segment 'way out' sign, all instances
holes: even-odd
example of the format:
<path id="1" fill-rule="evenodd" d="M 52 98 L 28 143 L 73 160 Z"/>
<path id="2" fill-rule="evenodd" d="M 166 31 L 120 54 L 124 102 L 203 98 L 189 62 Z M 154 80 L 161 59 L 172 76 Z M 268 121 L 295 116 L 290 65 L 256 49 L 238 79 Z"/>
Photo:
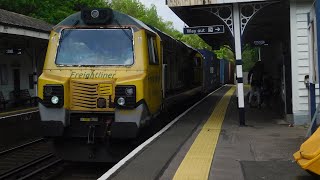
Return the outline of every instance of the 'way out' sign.
<path id="1" fill-rule="evenodd" d="M 224 25 L 215 25 L 211 26 L 202 26 L 190 27 L 184 28 L 184 34 L 217 34 L 224 33 Z"/>

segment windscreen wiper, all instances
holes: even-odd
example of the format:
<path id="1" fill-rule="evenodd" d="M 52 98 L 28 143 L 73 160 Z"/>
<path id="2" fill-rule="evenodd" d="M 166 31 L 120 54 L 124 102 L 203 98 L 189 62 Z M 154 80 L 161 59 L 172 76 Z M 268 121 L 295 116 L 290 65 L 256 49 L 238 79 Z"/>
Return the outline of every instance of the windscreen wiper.
<path id="1" fill-rule="evenodd" d="M 130 41 L 134 41 L 133 40 L 132 36 L 129 35 L 124 29 L 125 28 L 122 28 L 122 26 L 115 17 L 114 20 L 117 24 L 119 27 L 120 25 L 120 30 L 121 28 L 123 32 L 124 32 L 127 37 L 128 37 Z"/>
<path id="2" fill-rule="evenodd" d="M 63 36 L 60 37 L 59 42 L 59 43 L 66 37 L 71 33 L 71 31 L 67 31 L 64 35 L 63 33 Z M 80 21 L 78 20 L 77 19 L 71 27 L 72 28 L 73 28 L 77 25 L 78 25 Z"/>

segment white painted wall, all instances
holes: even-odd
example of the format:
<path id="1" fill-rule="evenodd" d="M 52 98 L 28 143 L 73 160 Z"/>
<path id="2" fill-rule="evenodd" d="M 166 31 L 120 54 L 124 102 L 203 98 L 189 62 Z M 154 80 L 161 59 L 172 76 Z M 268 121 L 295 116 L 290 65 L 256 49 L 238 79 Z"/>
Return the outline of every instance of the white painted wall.
<path id="1" fill-rule="evenodd" d="M 30 93 L 31 96 L 36 96 L 35 89 L 33 89 L 29 88 L 29 75 L 33 74 L 34 67 L 32 61 L 32 57 L 25 52 L 24 50 L 22 55 L 9 55 L 1 53 L 0 54 L 0 65 L 1 65 L 5 64 L 7 68 L 7 73 L 6 75 L 8 79 L 8 84 L 6 85 L 2 85 L 0 81 L 0 92 L 1 90 L 3 94 L 6 100 L 10 99 L 9 94 L 9 93 L 14 90 L 14 82 L 13 73 L 14 69 L 19 69 L 20 71 L 20 89 L 28 89 Z M 45 52 L 40 52 L 35 56 L 37 56 L 38 62 L 38 75 L 40 75 L 42 67 L 45 56 Z M 28 52 L 32 52 L 32 50 L 28 48 Z"/>
<path id="2" fill-rule="evenodd" d="M 9 99 L 9 93 L 14 89 L 13 74 L 13 70 L 15 69 L 19 69 L 20 71 L 20 80 L 21 78 L 20 87 L 22 89 L 29 89 L 29 74 L 32 74 L 32 62 L 29 56 L 25 53 L 21 54 L 23 55 L 10 55 L 0 54 L 0 64 L 6 64 L 7 70 L 8 85 L 0 85 L 1 87 L 0 89 L 3 93 L 6 99 Z M 33 90 L 30 89 L 29 91 L 33 96 Z"/>
<path id="3" fill-rule="evenodd" d="M 309 74 L 309 56 L 308 33 L 308 17 L 307 15 L 311 8 L 313 1 L 311 0 L 291 0 L 290 7 L 290 15 L 291 37 L 291 47 L 292 69 L 292 94 L 293 112 L 294 120 L 295 124 L 303 124 L 308 122 L 308 109 L 309 111 L 308 102 L 308 90 L 304 84 L 304 77 Z"/>

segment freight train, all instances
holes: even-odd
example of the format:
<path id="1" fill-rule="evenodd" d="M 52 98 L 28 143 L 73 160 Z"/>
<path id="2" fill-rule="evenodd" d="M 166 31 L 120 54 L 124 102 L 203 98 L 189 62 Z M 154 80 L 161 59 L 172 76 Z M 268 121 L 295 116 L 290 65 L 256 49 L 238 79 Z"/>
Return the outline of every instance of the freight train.
<path id="1" fill-rule="evenodd" d="M 44 136 L 53 138 L 60 141 L 73 139 L 77 139 L 85 145 L 103 144 L 108 139 L 133 139 L 137 137 L 141 128 L 146 126 L 152 119 L 173 105 L 183 101 L 198 93 L 208 93 L 219 86 L 219 65 L 217 60 L 207 55 L 211 52 L 200 52 L 160 31 L 128 15 L 109 9 L 87 9 L 71 15 L 55 26 L 51 32 L 43 72 L 39 78 L 38 85 L 39 108 Z M 95 158 L 101 158 L 98 154 Z M 78 150 L 74 149 L 74 153 Z"/>

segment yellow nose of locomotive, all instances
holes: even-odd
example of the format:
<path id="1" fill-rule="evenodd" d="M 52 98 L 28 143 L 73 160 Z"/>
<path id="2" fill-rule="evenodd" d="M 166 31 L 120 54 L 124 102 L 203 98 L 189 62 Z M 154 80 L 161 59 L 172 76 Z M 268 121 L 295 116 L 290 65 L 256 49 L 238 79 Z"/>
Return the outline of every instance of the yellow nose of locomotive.
<path id="1" fill-rule="evenodd" d="M 110 80 L 95 80 L 89 79 L 91 80 L 85 79 L 71 79 L 70 82 L 70 110 L 75 111 L 112 111 L 114 108 L 113 100 L 114 98 L 114 81 Z"/>

